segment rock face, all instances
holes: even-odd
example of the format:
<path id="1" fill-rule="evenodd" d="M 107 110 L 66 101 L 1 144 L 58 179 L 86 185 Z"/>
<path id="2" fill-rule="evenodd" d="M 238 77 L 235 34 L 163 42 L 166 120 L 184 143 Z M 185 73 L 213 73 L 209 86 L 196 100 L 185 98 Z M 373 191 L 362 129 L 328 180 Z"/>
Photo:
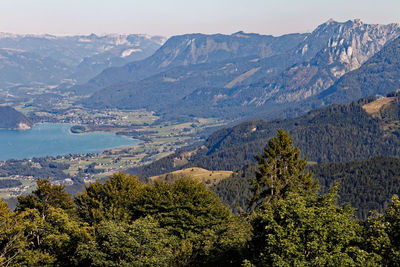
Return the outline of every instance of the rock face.
<path id="1" fill-rule="evenodd" d="M 299 101 L 317 94 L 323 91 L 332 85 L 335 81 L 348 72 L 357 69 L 372 56 L 383 48 L 385 44 L 391 41 L 400 35 L 400 27 L 398 24 L 380 25 L 374 25 L 364 24 L 359 20 L 354 20 L 343 23 L 339 23 L 330 21 L 317 28 L 308 38 L 312 38 L 320 32 L 328 31 L 325 28 L 331 28 L 335 34 L 330 37 L 325 47 L 318 52 L 314 58 L 305 63 L 298 64 L 291 68 L 285 71 L 283 75 L 289 75 L 282 81 L 278 81 L 277 85 L 266 90 L 272 90 L 279 89 L 277 94 L 273 97 L 273 101 L 280 103 Z M 288 77 L 290 81 L 286 86 Z"/>
<path id="2" fill-rule="evenodd" d="M 21 113 L 17 111 L 11 107 L 7 106 L 0 106 L 0 129 L 4 129 L 23 130 L 27 130 L 31 128 L 33 124 L 32 123 L 28 118 Z"/>
<path id="3" fill-rule="evenodd" d="M 250 105 L 261 106 L 272 102 L 278 104 L 296 102 L 303 100 L 318 94 L 329 88 L 336 81 L 345 74 L 353 70 L 357 69 L 373 55 L 382 49 L 385 44 L 391 41 L 400 35 L 400 27 L 398 24 L 380 25 L 371 25 L 362 23 L 360 20 L 354 20 L 343 23 L 331 21 L 321 25 L 306 38 L 297 48 L 295 52 L 298 55 L 302 54 L 308 57 L 312 57 L 310 60 L 293 65 L 274 78 L 264 81 L 264 83 L 259 85 L 249 85 L 249 89 L 238 88 L 237 93 L 235 91 L 235 97 L 242 99 L 250 99 L 253 101 L 242 102 L 243 105 Z M 311 50 L 318 51 L 316 50 L 321 49 L 313 56 Z"/>
<path id="4" fill-rule="evenodd" d="M 375 95 L 384 95 L 392 91 L 396 91 L 400 90 L 400 37 L 385 46 L 384 48 L 368 60 L 359 68 L 346 74 L 337 81 L 329 88 L 316 97 L 321 102 L 326 105 L 336 103 L 344 103 L 352 101 L 353 99 Z"/>

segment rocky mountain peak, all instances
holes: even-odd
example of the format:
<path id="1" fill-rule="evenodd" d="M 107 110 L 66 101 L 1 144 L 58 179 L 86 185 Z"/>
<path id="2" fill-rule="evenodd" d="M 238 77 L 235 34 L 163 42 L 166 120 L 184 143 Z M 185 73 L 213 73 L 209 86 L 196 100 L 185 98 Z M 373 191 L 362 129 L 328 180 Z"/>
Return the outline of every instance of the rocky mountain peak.
<path id="1" fill-rule="evenodd" d="M 324 24 L 328 25 L 332 24 L 337 23 L 333 18 L 330 18 L 329 20 L 324 23 Z"/>

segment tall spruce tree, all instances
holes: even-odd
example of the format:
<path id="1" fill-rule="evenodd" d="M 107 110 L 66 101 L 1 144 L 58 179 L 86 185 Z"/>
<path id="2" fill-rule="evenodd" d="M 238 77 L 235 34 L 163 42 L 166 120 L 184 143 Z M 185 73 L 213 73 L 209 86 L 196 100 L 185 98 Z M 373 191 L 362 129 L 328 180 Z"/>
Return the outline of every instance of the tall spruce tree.
<path id="1" fill-rule="evenodd" d="M 256 158 L 258 162 L 258 169 L 256 170 L 255 177 L 251 179 L 253 196 L 250 202 L 250 209 L 255 209 L 276 199 L 284 197 L 290 192 L 298 192 L 302 194 L 308 194 L 316 191 L 318 187 L 316 182 L 312 178 L 312 174 L 305 171 L 307 163 L 306 158 L 300 158 L 301 152 L 298 147 L 293 147 L 293 141 L 288 132 L 281 129 L 277 131 L 277 136 L 269 140 L 263 151 L 263 153 Z"/>

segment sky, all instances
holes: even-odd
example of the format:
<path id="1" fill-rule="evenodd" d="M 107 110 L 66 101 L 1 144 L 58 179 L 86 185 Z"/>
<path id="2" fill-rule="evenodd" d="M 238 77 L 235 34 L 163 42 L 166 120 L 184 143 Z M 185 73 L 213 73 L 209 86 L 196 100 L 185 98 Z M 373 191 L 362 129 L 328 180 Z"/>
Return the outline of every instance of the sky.
<path id="1" fill-rule="evenodd" d="M 123 33 L 143 33 L 168 37 L 174 35 L 197 32 L 206 33 L 220 33 L 229 34 L 240 31 L 277 35 L 296 32 L 310 32 L 317 26 L 332 18 L 337 21 L 345 21 L 358 18 L 367 23 L 374 23 L 385 24 L 394 22 L 400 24 L 400 0 L 30 0 L 29 0 L 0 0 L 0 32 L 41 34 L 45 33 L 57 35 Z"/>

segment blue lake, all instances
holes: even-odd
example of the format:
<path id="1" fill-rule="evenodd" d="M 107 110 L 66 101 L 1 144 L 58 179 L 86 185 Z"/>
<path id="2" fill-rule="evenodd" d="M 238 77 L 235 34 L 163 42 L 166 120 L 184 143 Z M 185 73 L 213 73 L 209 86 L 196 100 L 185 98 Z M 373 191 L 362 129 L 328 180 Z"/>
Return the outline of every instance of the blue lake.
<path id="1" fill-rule="evenodd" d="M 118 136 L 112 133 L 98 133 L 72 134 L 70 131 L 71 124 L 44 123 L 42 124 L 37 124 L 30 130 L 25 131 L 7 130 L 0 130 L 0 160 L 30 158 L 34 157 L 53 156 L 71 154 L 94 153 L 103 151 L 107 149 L 125 146 L 137 145 L 140 141 L 121 136 Z"/>

